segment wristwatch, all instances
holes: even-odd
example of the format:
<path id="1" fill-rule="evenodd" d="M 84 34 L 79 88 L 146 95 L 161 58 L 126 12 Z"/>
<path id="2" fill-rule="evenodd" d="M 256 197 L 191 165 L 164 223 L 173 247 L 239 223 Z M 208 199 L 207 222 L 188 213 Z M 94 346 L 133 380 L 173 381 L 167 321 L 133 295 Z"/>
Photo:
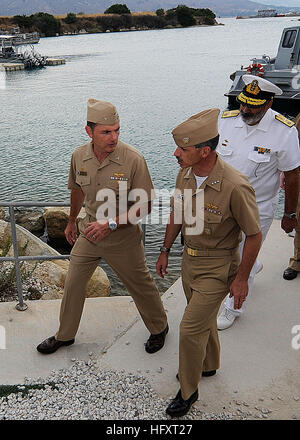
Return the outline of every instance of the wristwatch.
<path id="1" fill-rule="evenodd" d="M 115 231 L 117 228 L 117 224 L 115 220 L 111 219 L 109 219 L 109 229 L 110 227 L 111 231 Z"/>
<path id="2" fill-rule="evenodd" d="M 168 248 L 163 246 L 161 247 L 160 248 L 160 252 L 165 252 L 169 253 L 170 252 L 170 248 Z"/>
<path id="3" fill-rule="evenodd" d="M 296 219 L 296 213 L 292 213 L 288 214 L 289 213 L 284 213 L 284 217 L 285 216 L 291 219 Z"/>

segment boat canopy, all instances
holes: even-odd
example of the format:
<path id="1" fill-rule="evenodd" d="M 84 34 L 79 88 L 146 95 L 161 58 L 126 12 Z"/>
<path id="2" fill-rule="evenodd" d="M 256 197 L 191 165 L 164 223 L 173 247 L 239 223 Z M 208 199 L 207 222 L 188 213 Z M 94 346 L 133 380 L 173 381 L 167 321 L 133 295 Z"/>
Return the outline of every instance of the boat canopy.
<path id="1" fill-rule="evenodd" d="M 275 62 L 275 66 L 274 66 L 276 70 L 283 69 L 289 69 L 296 65 L 300 65 L 300 26 L 285 28 L 282 35 L 279 46 L 278 51 Z"/>

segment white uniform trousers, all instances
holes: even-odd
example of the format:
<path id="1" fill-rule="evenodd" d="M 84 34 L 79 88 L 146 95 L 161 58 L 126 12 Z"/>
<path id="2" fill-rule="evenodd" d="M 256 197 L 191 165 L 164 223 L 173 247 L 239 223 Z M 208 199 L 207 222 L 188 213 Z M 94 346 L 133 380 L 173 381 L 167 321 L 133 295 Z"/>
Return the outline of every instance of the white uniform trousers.
<path id="1" fill-rule="evenodd" d="M 278 195 L 275 198 L 269 201 L 258 204 L 259 211 L 260 215 L 260 219 L 262 235 L 262 242 L 264 241 L 271 226 L 276 210 L 278 202 Z M 226 297 L 225 302 L 225 308 L 229 310 L 236 316 L 240 316 L 245 310 L 246 304 L 248 299 L 252 293 L 255 275 L 261 269 L 261 264 L 258 258 L 257 258 L 250 273 L 248 281 L 248 293 L 247 298 L 240 309 L 234 309 L 234 297 L 229 298 L 229 293 Z M 246 237 L 243 233 L 243 238 L 240 244 L 239 248 L 240 256 L 242 257 L 243 250 Z"/>

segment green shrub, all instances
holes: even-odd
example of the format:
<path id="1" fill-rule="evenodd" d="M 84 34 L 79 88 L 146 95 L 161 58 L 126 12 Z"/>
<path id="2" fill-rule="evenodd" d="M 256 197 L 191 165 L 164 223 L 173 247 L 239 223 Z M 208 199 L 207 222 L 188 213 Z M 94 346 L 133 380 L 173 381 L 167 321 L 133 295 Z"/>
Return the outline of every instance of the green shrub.
<path id="1" fill-rule="evenodd" d="M 156 10 L 156 15 L 161 17 L 162 16 L 166 15 L 165 14 L 165 10 L 162 8 L 160 8 Z"/>
<path id="2" fill-rule="evenodd" d="M 75 14 L 71 12 L 69 12 L 64 20 L 65 23 L 70 24 L 76 23 L 78 19 L 77 18 L 76 14 Z"/>
<path id="3" fill-rule="evenodd" d="M 108 9 L 106 9 L 104 13 L 107 14 L 121 14 L 119 15 L 126 14 L 131 14 L 131 12 L 129 8 L 128 8 L 126 4 L 113 4 L 115 5 L 111 5 Z"/>

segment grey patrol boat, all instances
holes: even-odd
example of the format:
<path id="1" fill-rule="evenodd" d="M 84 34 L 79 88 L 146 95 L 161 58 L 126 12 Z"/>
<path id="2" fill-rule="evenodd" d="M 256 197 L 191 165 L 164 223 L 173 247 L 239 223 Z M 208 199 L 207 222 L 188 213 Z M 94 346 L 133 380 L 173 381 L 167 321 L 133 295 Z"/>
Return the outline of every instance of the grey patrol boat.
<path id="1" fill-rule="evenodd" d="M 300 111 L 300 26 L 287 27 L 283 30 L 276 57 L 272 58 L 268 55 L 264 55 L 260 58 L 255 58 L 251 59 L 251 63 L 248 67 L 241 66 L 241 68 L 229 76 L 233 82 L 229 92 L 224 95 L 228 97 L 228 109 L 237 109 L 240 105 L 236 102 L 236 98 L 245 86 L 241 76 L 245 74 L 251 74 L 262 77 L 270 81 L 282 89 L 283 93 L 282 95 L 274 97 L 273 109 L 288 116 L 293 117 L 297 115 Z"/>

